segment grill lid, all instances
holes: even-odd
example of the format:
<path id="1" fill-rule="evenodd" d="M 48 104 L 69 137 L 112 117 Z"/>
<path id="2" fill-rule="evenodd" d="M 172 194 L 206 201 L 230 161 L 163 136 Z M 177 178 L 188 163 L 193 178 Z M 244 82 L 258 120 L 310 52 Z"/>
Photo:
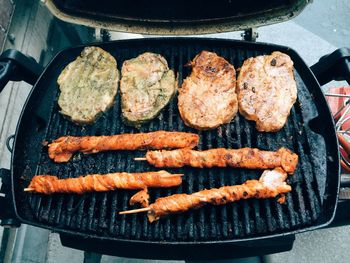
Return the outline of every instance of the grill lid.
<path id="1" fill-rule="evenodd" d="M 308 0 L 266 0 L 262 1 L 250 0 L 241 1 L 233 0 L 221 0 L 215 1 L 203 0 L 179 0 L 175 1 L 149 0 L 148 1 L 138 0 L 133 1 L 121 0 L 112 1 L 108 0 L 44 0 L 47 7 L 58 18 L 68 22 L 99 28 L 103 28 L 117 31 L 133 33 L 173 35 L 184 34 L 202 34 L 235 31 L 286 21 L 298 15 L 309 2 Z"/>

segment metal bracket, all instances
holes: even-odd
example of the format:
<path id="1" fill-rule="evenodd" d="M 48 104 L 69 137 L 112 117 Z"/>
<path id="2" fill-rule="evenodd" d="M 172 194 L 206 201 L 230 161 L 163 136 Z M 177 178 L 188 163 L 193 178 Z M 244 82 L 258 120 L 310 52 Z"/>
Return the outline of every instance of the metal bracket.
<path id="1" fill-rule="evenodd" d="M 110 41 L 111 39 L 111 35 L 109 31 L 105 29 L 96 28 L 95 31 L 95 32 L 94 36 L 97 41 L 106 42 Z"/>
<path id="2" fill-rule="evenodd" d="M 10 152 L 12 153 L 13 148 L 13 144 L 15 136 L 14 134 L 12 135 L 10 135 L 6 140 L 6 146 L 9 151 Z"/>
<path id="3" fill-rule="evenodd" d="M 258 31 L 257 33 L 257 28 L 251 28 L 244 30 L 244 31 L 241 35 L 243 39 L 243 40 L 248 41 L 256 42 L 256 40 L 259 36 Z"/>
<path id="4" fill-rule="evenodd" d="M 111 40 L 111 35 L 109 31 L 105 29 L 101 29 L 101 37 L 103 42 L 106 42 Z"/>
<path id="5" fill-rule="evenodd" d="M 19 227 L 21 224 L 19 220 L 16 217 L 15 213 L 13 209 L 13 201 L 11 197 L 11 191 L 10 184 L 11 186 L 10 177 L 11 175 L 10 170 L 1 168 L 3 169 L 0 169 L 0 177 L 2 181 L 0 192 L 3 196 L 0 196 L 0 225 L 6 227 Z"/>

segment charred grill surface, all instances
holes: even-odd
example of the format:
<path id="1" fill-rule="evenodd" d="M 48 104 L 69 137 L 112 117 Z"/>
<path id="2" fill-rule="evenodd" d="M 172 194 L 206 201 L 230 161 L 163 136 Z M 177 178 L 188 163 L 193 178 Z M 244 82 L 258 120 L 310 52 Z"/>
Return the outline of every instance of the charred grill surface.
<path id="1" fill-rule="evenodd" d="M 229 123 L 211 131 L 197 131 L 186 126 L 179 116 L 176 98 L 164 109 L 156 119 L 142 126 L 140 130 L 125 126 L 122 121 L 120 99 L 119 94 L 112 108 L 99 118 L 94 125 L 82 127 L 74 124 L 62 117 L 57 106 L 58 87 L 55 82 L 60 72 L 82 49 L 75 49 L 56 59 L 56 65 L 49 66 L 46 76 L 37 84 L 46 86 L 31 96 L 42 98 L 33 103 L 23 116 L 24 121 L 19 128 L 20 132 L 17 138 L 13 164 L 15 180 L 19 182 L 14 186 L 17 193 L 16 202 L 23 207 L 17 211 L 21 217 L 36 224 L 60 230 L 68 230 L 85 235 L 102 237 L 118 240 L 128 240 L 178 242 L 215 242 L 228 240 L 237 241 L 248 238 L 285 233 L 307 227 L 327 219 L 329 214 L 323 208 L 327 193 L 326 181 L 328 164 L 324 137 L 312 131 L 308 125 L 309 121 L 317 117 L 319 113 L 299 70 L 295 68 L 295 77 L 298 89 L 298 99 L 292 109 L 286 125 L 277 133 L 261 133 L 256 130 L 253 122 L 248 121 L 239 114 Z M 22 192 L 35 174 L 51 174 L 61 178 L 73 178 L 84 174 L 117 172 L 143 172 L 159 170 L 144 162 L 135 162 L 132 158 L 146 155 L 146 151 L 125 151 L 103 152 L 91 155 L 77 154 L 67 163 L 59 164 L 52 162 L 47 153 L 47 148 L 41 145 L 42 141 L 51 141 L 61 136 L 86 136 L 157 131 L 158 130 L 194 132 L 201 136 L 198 151 L 213 148 L 238 148 L 249 147 L 275 151 L 282 147 L 288 148 L 299 156 L 299 163 L 296 172 L 287 179 L 293 190 L 286 195 L 286 203 L 282 205 L 275 200 L 245 200 L 221 206 L 208 206 L 162 219 L 149 225 L 146 214 L 122 216 L 116 212 L 132 209 L 128 201 L 138 191 L 128 190 L 119 190 L 101 193 L 44 195 Z M 117 58 L 119 67 L 125 61 L 147 51 L 161 54 L 169 62 L 169 68 L 178 73 L 180 86 L 191 71 L 183 66 L 203 50 L 212 51 L 223 57 L 236 68 L 240 67 L 247 58 L 270 53 L 278 48 L 274 46 L 256 46 L 239 42 L 163 40 L 156 42 L 142 42 L 108 43 L 100 46 Z M 165 189 L 149 189 L 151 204 L 157 198 L 173 194 L 185 193 L 189 194 L 205 189 L 241 184 L 247 180 L 260 178 L 262 170 L 255 170 L 224 168 L 203 169 L 185 167 L 166 170 L 171 173 L 184 173 L 182 186 Z M 281 52 L 289 52 L 282 48 Z"/>

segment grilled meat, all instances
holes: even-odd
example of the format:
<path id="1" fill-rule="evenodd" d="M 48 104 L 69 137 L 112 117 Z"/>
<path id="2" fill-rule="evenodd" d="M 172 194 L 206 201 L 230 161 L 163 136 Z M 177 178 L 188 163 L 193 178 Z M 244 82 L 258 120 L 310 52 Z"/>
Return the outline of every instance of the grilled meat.
<path id="1" fill-rule="evenodd" d="M 249 180 L 241 185 L 227 186 L 196 192 L 192 194 L 176 194 L 158 199 L 148 207 L 134 212 L 148 211 L 148 218 L 151 223 L 167 215 L 172 214 L 185 212 L 191 209 L 197 209 L 207 204 L 218 205 L 222 205 L 238 201 L 244 199 L 256 198 L 260 199 L 273 198 L 279 195 L 282 195 L 291 191 L 291 186 L 287 185 L 285 181 L 288 175 L 280 168 L 275 168 L 277 169 L 264 171 L 259 180 Z M 126 214 L 133 213 L 133 210 L 121 212 L 120 214 Z M 278 201 L 282 203 L 286 200 L 281 197 Z"/>
<path id="2" fill-rule="evenodd" d="M 169 70 L 167 62 L 161 55 L 147 52 L 133 59 L 125 61 L 122 68 L 122 77 L 120 86 L 121 92 L 122 114 L 127 124 L 134 126 L 139 126 L 139 125 L 155 118 L 160 112 L 170 101 L 175 94 L 177 89 L 177 82 L 173 71 Z"/>
<path id="3" fill-rule="evenodd" d="M 59 96 L 58 103 L 61 109 L 61 113 L 69 118 L 74 122 L 80 124 L 87 124 L 95 121 L 99 113 L 106 111 L 113 103 L 118 89 L 119 74 L 117 68 L 117 63 L 112 55 L 98 47 L 85 47 L 78 58 L 67 65 L 58 78 L 57 82 L 61 92 Z"/>
<path id="4" fill-rule="evenodd" d="M 149 205 L 149 198 L 148 190 L 146 189 L 142 189 L 144 190 L 141 190 L 131 197 L 129 203 L 130 205 L 134 205 L 138 204 L 142 207 L 148 207 Z"/>
<path id="5" fill-rule="evenodd" d="M 48 145 L 48 149 L 49 157 L 56 162 L 67 162 L 75 152 L 80 151 L 87 154 L 90 153 L 96 153 L 101 151 L 116 150 L 127 150 L 146 149 L 181 148 L 186 148 L 184 147 L 193 148 L 198 144 L 199 138 L 198 134 L 179 132 L 156 131 L 156 132 L 132 134 L 124 134 L 108 136 L 88 136 L 80 137 L 68 136 L 60 137 Z"/>
<path id="6" fill-rule="evenodd" d="M 216 149 L 212 149 L 203 151 L 197 151 L 189 149 L 181 149 L 169 151 L 148 151 L 146 155 L 147 162 L 157 167 L 182 167 L 186 165 L 188 166 L 200 168 L 223 167 L 232 167 L 254 169 L 269 169 L 278 167 L 282 167 L 286 172 L 291 174 L 295 171 L 298 161 L 298 156 L 285 148 L 281 148 L 277 151 L 265 151 L 253 148 L 229 149 L 220 148 Z"/>
<path id="7" fill-rule="evenodd" d="M 223 58 L 214 53 L 206 51 L 199 53 L 190 64 L 192 67 L 192 72 L 190 76 L 185 79 L 179 92 L 178 101 L 178 106 L 181 117 L 186 125 L 200 130 L 211 129 L 215 128 L 222 124 L 229 123 L 237 113 L 238 108 L 236 90 L 236 75 L 234 67 Z"/>
<path id="8" fill-rule="evenodd" d="M 55 176 L 45 175 L 38 175 L 33 177 L 26 191 L 31 191 L 44 194 L 61 193 L 74 193 L 81 194 L 94 191 L 100 192 L 105 191 L 109 191 L 117 189 L 144 189 L 150 187 L 171 187 L 180 185 L 182 181 L 181 175 L 175 174 L 170 174 L 165 171 L 157 171 L 159 172 L 135 173 L 128 173 L 124 172 L 120 173 L 100 174 L 93 174 L 74 178 L 60 179 Z"/>
<path id="9" fill-rule="evenodd" d="M 274 132 L 279 130 L 285 125 L 291 109 L 297 98 L 297 89 L 296 82 L 294 78 L 293 67 L 293 63 L 289 56 L 280 52 L 274 52 L 270 55 L 262 56 L 247 59 L 241 68 L 237 82 L 237 89 L 239 108 L 240 113 L 247 119 L 256 122 L 256 127 L 259 131 L 268 132 Z"/>

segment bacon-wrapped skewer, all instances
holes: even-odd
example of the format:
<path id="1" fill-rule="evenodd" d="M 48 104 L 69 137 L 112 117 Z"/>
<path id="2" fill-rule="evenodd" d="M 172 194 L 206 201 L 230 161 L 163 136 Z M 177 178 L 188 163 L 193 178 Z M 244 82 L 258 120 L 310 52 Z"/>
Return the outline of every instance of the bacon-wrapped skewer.
<path id="1" fill-rule="evenodd" d="M 147 160 L 152 165 L 156 167 L 182 167 L 186 165 L 188 166 L 200 168 L 223 167 L 230 167 L 254 169 L 272 169 L 278 167 L 282 167 L 287 173 L 291 174 L 295 171 L 298 161 L 298 156 L 285 148 L 281 148 L 277 151 L 265 151 L 254 148 L 230 149 L 218 148 L 203 151 L 199 151 L 188 149 L 181 149 L 168 151 L 164 150 L 160 151 L 148 151 L 145 158 L 135 158 L 135 160 Z"/>
<path id="2" fill-rule="evenodd" d="M 84 136 L 82 137 L 66 136 L 58 138 L 48 145 L 49 149 L 48 148 L 49 157 L 56 162 L 66 162 L 71 158 L 74 153 L 79 151 L 86 154 L 112 150 L 125 150 L 148 149 L 162 149 L 185 148 L 193 148 L 199 143 L 199 137 L 197 134 L 181 132 L 155 131 L 157 132 L 130 134 L 124 134 L 108 136 Z"/>
<path id="3" fill-rule="evenodd" d="M 139 189 L 145 189 L 149 187 L 158 187 L 163 188 L 177 186 L 182 183 L 182 174 L 171 174 L 165 171 L 160 171 L 156 172 L 136 173 L 128 173 L 124 172 L 120 173 L 98 174 L 93 174 L 74 178 L 60 179 L 55 176 L 45 175 L 40 175 L 34 176 L 29 185 L 24 191 L 46 194 L 59 193 L 74 193 L 81 194 L 87 192 L 97 191 L 97 192 L 114 190 L 117 189 L 128 189 L 132 190 Z"/>
<path id="4" fill-rule="evenodd" d="M 287 177 L 287 173 L 280 168 L 275 168 L 277 169 L 264 171 L 259 180 L 249 180 L 241 185 L 225 186 L 217 189 L 215 188 L 201 191 L 191 194 L 176 194 L 158 199 L 152 204 L 145 208 L 136 209 L 127 211 L 120 212 L 119 214 L 129 214 L 143 212 L 147 212 L 148 218 L 150 222 L 156 221 L 156 220 L 169 214 L 179 213 L 194 209 L 199 208 L 207 204 L 222 205 L 243 199 L 256 198 L 273 198 L 279 195 L 283 195 L 278 201 L 282 204 L 285 200 L 283 194 L 287 193 L 291 191 L 291 186 L 287 185 L 285 181 Z"/>

